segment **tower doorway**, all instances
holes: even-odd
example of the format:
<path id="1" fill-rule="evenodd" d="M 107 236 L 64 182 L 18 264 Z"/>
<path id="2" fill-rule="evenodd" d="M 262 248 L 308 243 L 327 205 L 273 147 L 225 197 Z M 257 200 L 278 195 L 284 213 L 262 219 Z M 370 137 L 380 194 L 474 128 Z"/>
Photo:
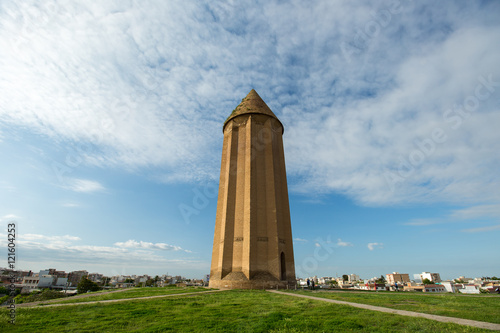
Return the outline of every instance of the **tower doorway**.
<path id="1" fill-rule="evenodd" d="M 284 252 L 281 252 L 281 257 L 280 255 L 281 263 L 281 280 L 286 280 L 286 265 L 285 256 Z"/>

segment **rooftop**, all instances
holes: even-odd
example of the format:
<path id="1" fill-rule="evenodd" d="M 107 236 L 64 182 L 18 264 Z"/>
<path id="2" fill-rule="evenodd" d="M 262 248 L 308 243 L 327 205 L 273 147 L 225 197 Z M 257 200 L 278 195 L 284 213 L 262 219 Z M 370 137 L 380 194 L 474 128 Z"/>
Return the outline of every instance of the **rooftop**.
<path id="1" fill-rule="evenodd" d="M 258 94 L 253 88 L 244 99 L 243 98 L 241 103 L 235 108 L 229 116 L 224 123 L 223 129 L 230 120 L 238 116 L 248 114 L 264 114 L 279 120 L 276 116 Z"/>

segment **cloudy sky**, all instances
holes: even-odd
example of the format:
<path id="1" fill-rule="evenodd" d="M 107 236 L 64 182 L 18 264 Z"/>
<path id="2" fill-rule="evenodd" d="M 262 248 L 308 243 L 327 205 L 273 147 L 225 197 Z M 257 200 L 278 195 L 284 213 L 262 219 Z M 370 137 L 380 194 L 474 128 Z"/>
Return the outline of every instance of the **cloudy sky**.
<path id="1" fill-rule="evenodd" d="M 285 125 L 284 141 L 288 176 L 297 276 L 332 276 L 354 272 L 366 278 L 396 271 L 412 274 L 427 271 L 439 272 L 444 278 L 499 275 L 500 199 L 500 63 L 500 3 L 496 1 L 205 1 L 46 1 L 5 1 L 0 3 L 0 246 L 7 247 L 6 223 L 17 223 L 17 268 L 37 270 L 51 267 L 67 271 L 81 269 L 109 274 L 171 274 L 200 277 L 209 272 L 213 237 L 224 120 L 253 87 Z"/>

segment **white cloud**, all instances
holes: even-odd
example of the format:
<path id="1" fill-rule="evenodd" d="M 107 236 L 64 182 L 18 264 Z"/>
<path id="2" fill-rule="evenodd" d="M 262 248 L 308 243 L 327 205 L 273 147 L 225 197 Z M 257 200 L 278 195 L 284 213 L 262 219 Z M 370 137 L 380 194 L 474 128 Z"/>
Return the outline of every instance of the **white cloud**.
<path id="1" fill-rule="evenodd" d="M 496 226 L 481 227 L 477 228 L 473 228 L 461 230 L 463 232 L 471 233 L 486 232 L 498 230 L 500 230 L 500 225 L 494 225 Z"/>
<path id="2" fill-rule="evenodd" d="M 15 220 L 20 219 L 20 217 L 14 214 L 7 214 L 0 218 L 0 220 Z"/>
<path id="3" fill-rule="evenodd" d="M 125 242 L 117 242 L 113 244 L 118 247 L 129 248 L 139 248 L 156 250 L 173 251 L 181 251 L 190 252 L 192 251 L 183 250 L 181 247 L 167 244 L 165 243 L 155 243 L 140 241 L 138 242 L 134 240 L 129 240 Z"/>
<path id="4" fill-rule="evenodd" d="M 352 243 L 343 241 L 339 238 L 337 242 L 337 246 L 342 247 L 352 247 L 353 245 Z"/>
<path id="5" fill-rule="evenodd" d="M 308 242 L 308 240 L 299 238 L 294 238 L 293 240 L 297 242 Z"/>
<path id="6" fill-rule="evenodd" d="M 471 220 L 469 219 L 490 218 L 500 218 L 500 204 L 492 204 L 488 205 L 479 205 L 462 209 L 457 210 L 451 213 L 451 218 L 462 219 Z"/>
<path id="7" fill-rule="evenodd" d="M 470 222 L 476 220 L 483 220 L 498 221 L 500 218 L 500 204 L 489 204 L 485 205 L 478 205 L 470 207 L 459 209 L 454 210 L 450 212 L 445 216 L 440 218 L 421 218 L 413 219 L 408 222 L 402 224 L 406 225 L 417 226 L 422 226 L 438 224 L 449 223 L 459 223 Z"/>
<path id="8" fill-rule="evenodd" d="M 317 239 L 317 242 L 315 242 L 315 246 L 318 247 L 324 246 L 329 247 L 335 247 L 333 246 L 340 247 L 352 247 L 353 245 L 352 243 L 343 241 L 339 238 L 336 243 L 332 243 L 330 235 L 328 235 L 326 240 L 321 239 Z"/>
<path id="9" fill-rule="evenodd" d="M 404 223 L 404 225 L 417 226 L 424 226 L 436 224 L 445 223 L 448 221 L 446 219 L 432 218 L 419 218 L 417 219 L 412 219 L 411 221 Z"/>
<path id="10" fill-rule="evenodd" d="M 396 10 L 391 2 L 368 2 L 268 3 L 250 8 L 238 3 L 232 4 L 211 3 L 203 6 L 176 1 L 150 3 L 146 6 L 129 2 L 103 3 L 74 2 L 70 5 L 40 4 L 35 1 L 5 4 L 1 14 L 0 47 L 3 51 L 0 67 L 0 123 L 16 128 L 27 128 L 65 144 L 71 152 L 62 164 L 124 168 L 130 171 L 154 166 L 157 178 L 167 181 L 188 181 L 217 178 L 220 164 L 221 125 L 230 112 L 254 86 L 285 124 L 285 145 L 291 189 L 311 193 L 332 192 L 343 193 L 366 205 L 384 205 L 402 202 L 432 202 L 441 201 L 474 204 L 500 202 L 498 166 L 500 162 L 496 148 L 500 133 L 495 127 L 500 121 L 497 104 L 500 87 L 493 83 L 488 97 L 480 100 L 477 109 L 459 120 L 444 117 L 448 109 L 465 102 L 474 94 L 482 79 L 500 81 L 498 61 L 500 31 L 495 2 L 437 5 L 432 1 L 404 2 Z M 357 31 L 366 29 L 368 23 L 382 20 L 371 15 L 381 10 L 393 10 L 390 19 L 368 38 L 356 38 Z M 436 129 L 442 129 L 446 140 L 426 146 Z M 342 49 L 343 42 L 351 45 L 355 52 L 347 59 Z"/>
<path id="11" fill-rule="evenodd" d="M 66 242 L 73 241 L 78 241 L 82 239 L 78 238 L 80 237 L 67 235 L 59 236 L 49 236 L 38 234 L 21 234 L 19 237 L 20 240 L 29 241 L 47 241 L 51 242 L 58 241 Z"/>
<path id="12" fill-rule="evenodd" d="M 132 240 L 122 243 L 118 242 L 112 246 L 80 245 L 75 243 L 83 241 L 79 237 L 70 235 L 56 236 L 52 236 L 37 234 L 23 234 L 18 237 L 17 243 L 19 247 L 23 249 L 23 256 L 26 261 L 35 262 L 47 262 L 52 264 L 59 263 L 67 263 L 85 265 L 92 264 L 106 265 L 104 264 L 114 265 L 127 263 L 132 264 L 140 262 L 147 266 L 151 263 L 160 263 L 164 264 L 173 263 L 190 265 L 193 260 L 192 258 L 166 258 L 159 254 L 155 250 L 167 250 L 180 251 L 184 253 L 189 253 L 192 251 L 183 250 L 179 247 L 161 243 L 136 242 Z M 6 245 L 6 234 L 0 234 L 0 246 Z"/>
<path id="13" fill-rule="evenodd" d="M 370 251 L 374 251 L 372 250 L 379 248 L 377 249 L 382 249 L 383 247 L 383 243 L 379 243 L 376 242 L 372 243 L 368 243 L 367 246 Z"/>
<path id="14" fill-rule="evenodd" d="M 78 192 L 88 193 L 101 191 L 105 190 L 104 186 L 99 183 L 100 182 L 90 180 L 80 179 L 72 179 L 68 182 L 71 183 L 66 187 L 69 189 L 73 191 Z"/>

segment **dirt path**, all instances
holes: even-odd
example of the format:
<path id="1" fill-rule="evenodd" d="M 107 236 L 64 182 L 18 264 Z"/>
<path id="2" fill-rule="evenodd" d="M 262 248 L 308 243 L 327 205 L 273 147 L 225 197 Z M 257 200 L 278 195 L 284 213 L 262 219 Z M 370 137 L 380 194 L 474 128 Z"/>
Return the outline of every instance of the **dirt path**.
<path id="1" fill-rule="evenodd" d="M 267 290 L 270 292 L 284 295 L 304 298 L 326 302 L 351 306 L 364 309 L 406 316 L 415 317 L 419 317 L 433 320 L 448 323 L 452 323 L 486 329 L 495 330 L 500 330 L 500 324 L 491 323 L 472 320 L 450 317 L 434 315 L 416 312 L 401 310 L 392 309 L 383 307 L 369 305 L 335 300 L 311 296 L 290 293 L 273 290 Z"/>
<path id="2" fill-rule="evenodd" d="M 96 293 L 89 293 L 78 295 L 71 296 L 71 299 L 78 299 L 95 296 L 98 295 L 104 295 L 108 294 L 121 292 L 133 289 L 134 288 L 127 288 L 123 289 L 108 291 Z M 48 304 L 60 301 L 67 298 L 56 298 L 49 300 L 41 301 L 26 303 L 16 304 L 16 307 L 29 306 L 31 306 L 41 304 Z M 0 307 L 6 307 L 9 305 L 4 305 Z"/>
<path id="3" fill-rule="evenodd" d="M 70 306 L 79 305 L 83 305 L 101 303 L 109 303 L 127 301 L 140 300 L 149 299 L 170 297 L 177 296 L 191 295 L 218 292 L 222 290 L 208 290 L 207 291 L 184 293 L 180 293 L 164 295 L 150 296 L 131 298 L 104 300 L 84 302 L 70 303 L 50 304 L 49 302 L 54 302 L 54 300 L 42 302 L 24 303 L 16 305 L 16 308 L 27 307 L 31 307 L 39 305 L 43 305 L 43 308 L 50 307 Z M 62 299 L 55 299 L 59 301 Z"/>

